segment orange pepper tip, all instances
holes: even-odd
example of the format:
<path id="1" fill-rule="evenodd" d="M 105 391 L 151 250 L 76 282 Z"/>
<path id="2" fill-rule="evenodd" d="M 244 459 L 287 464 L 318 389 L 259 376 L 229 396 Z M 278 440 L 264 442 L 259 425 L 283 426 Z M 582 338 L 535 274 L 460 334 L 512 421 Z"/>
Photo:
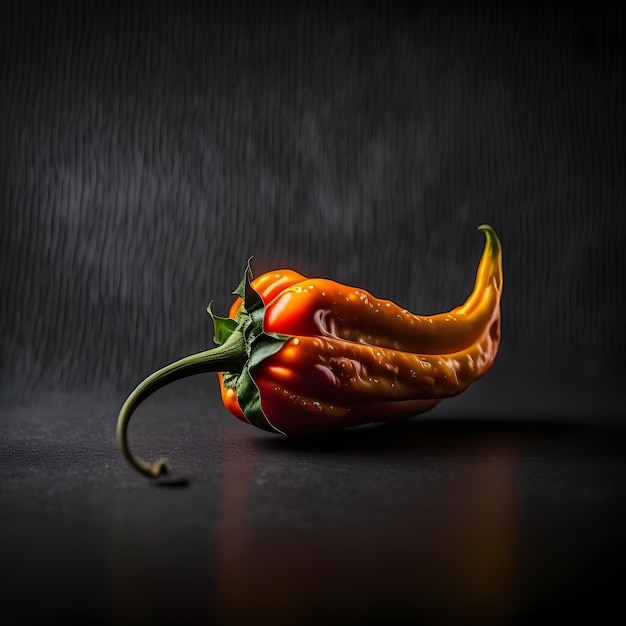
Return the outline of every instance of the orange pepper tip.
<path id="1" fill-rule="evenodd" d="M 477 228 L 484 233 L 486 238 L 486 246 L 491 257 L 494 258 L 502 254 L 502 246 L 500 240 L 497 235 L 494 229 L 490 225 L 486 224 L 482 224 Z"/>

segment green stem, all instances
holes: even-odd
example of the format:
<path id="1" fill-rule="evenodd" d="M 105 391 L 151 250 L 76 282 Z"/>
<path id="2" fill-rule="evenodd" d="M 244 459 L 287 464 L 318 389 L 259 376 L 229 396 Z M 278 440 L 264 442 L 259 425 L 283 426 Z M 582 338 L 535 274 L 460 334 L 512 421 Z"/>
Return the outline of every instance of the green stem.
<path id="1" fill-rule="evenodd" d="M 134 468 L 145 476 L 152 478 L 157 478 L 168 471 L 165 459 L 160 459 L 151 464 L 144 461 L 131 452 L 128 445 L 127 436 L 128 424 L 133 413 L 139 404 L 156 391 L 171 382 L 200 373 L 224 371 L 234 372 L 241 371 L 247 359 L 243 333 L 237 328 L 221 346 L 183 358 L 160 369 L 149 376 L 137 386 L 124 403 L 118 416 L 116 432 L 118 444 L 123 455 Z"/>

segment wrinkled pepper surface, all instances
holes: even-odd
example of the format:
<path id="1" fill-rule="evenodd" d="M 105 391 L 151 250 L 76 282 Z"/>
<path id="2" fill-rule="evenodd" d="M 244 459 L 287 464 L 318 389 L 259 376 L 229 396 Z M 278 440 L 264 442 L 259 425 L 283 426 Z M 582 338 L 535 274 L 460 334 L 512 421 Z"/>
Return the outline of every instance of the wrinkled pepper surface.
<path id="1" fill-rule="evenodd" d="M 321 278 L 310 279 L 290 269 L 271 271 L 253 279 L 249 263 L 227 318 L 215 316 L 208 306 L 215 327 L 214 340 L 218 347 L 178 360 L 150 375 L 129 396 L 118 415 L 117 436 L 122 453 L 137 470 L 154 479 L 168 470 L 164 460 L 149 464 L 135 456 L 128 447 L 127 430 L 130 417 L 137 405 L 159 388 L 175 380 L 201 372 L 217 372 L 223 404 L 237 418 L 265 430 L 290 436 L 331 431 L 370 423 L 398 421 L 425 412 L 444 399 L 458 395 L 490 369 L 499 349 L 501 329 L 500 303 L 503 285 L 501 244 L 494 230 L 488 225 L 479 226 L 486 239 L 473 290 L 465 303 L 447 312 L 427 316 L 414 314 L 390 301 L 378 299 L 366 291 Z"/>

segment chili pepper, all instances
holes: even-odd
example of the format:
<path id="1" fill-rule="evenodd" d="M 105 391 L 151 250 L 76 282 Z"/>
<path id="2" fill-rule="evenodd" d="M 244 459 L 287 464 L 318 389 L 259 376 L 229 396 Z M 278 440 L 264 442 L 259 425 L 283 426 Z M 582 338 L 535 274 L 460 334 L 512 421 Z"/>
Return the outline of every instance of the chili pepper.
<path id="1" fill-rule="evenodd" d="M 494 230 L 488 225 L 479 226 L 486 238 L 473 289 L 465 303 L 447 312 L 428 316 L 414 314 L 390 301 L 378 299 L 366 291 L 321 278 L 310 279 L 290 269 L 268 272 L 255 279 L 248 264 L 227 318 L 217 316 L 207 309 L 213 320 L 215 348 L 178 360 L 147 377 L 128 397 L 118 416 L 117 439 L 123 454 L 139 472 L 154 478 L 167 472 L 165 459 L 149 464 L 135 456 L 129 449 L 127 438 L 128 420 L 139 403 L 159 388 L 175 380 L 201 372 L 217 372 L 222 402 L 235 417 L 265 430 L 286 435 L 327 432 L 368 423 L 400 420 L 425 412 L 444 399 L 457 395 L 492 368 L 500 343 L 500 302 L 503 284 L 501 244 Z"/>

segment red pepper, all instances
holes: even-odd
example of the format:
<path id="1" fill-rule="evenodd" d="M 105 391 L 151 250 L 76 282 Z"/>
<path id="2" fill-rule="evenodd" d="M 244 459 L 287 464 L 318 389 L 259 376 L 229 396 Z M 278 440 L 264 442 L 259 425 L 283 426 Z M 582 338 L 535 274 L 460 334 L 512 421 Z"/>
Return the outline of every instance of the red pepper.
<path id="1" fill-rule="evenodd" d="M 291 270 L 272 271 L 253 280 L 249 264 L 242 282 L 234 293 L 238 296 L 226 318 L 213 315 L 216 348 L 174 362 L 151 375 L 132 392 L 118 416 L 117 435 L 122 452 L 136 469 L 153 478 L 167 471 L 164 460 L 149 465 L 129 452 L 126 435 L 129 418 L 138 404 L 157 389 L 174 380 L 200 372 L 217 371 L 223 403 L 233 415 L 264 430 L 289 435 L 326 432 L 373 422 L 388 422 L 407 418 L 429 410 L 443 399 L 459 394 L 491 368 L 500 344 L 500 302 L 502 290 L 502 251 L 499 239 L 491 226 L 480 226 L 487 239 L 472 293 L 464 304 L 444 313 L 426 317 L 414 314 L 390 301 L 378 299 L 365 291 L 320 278 L 311 279 Z"/>

